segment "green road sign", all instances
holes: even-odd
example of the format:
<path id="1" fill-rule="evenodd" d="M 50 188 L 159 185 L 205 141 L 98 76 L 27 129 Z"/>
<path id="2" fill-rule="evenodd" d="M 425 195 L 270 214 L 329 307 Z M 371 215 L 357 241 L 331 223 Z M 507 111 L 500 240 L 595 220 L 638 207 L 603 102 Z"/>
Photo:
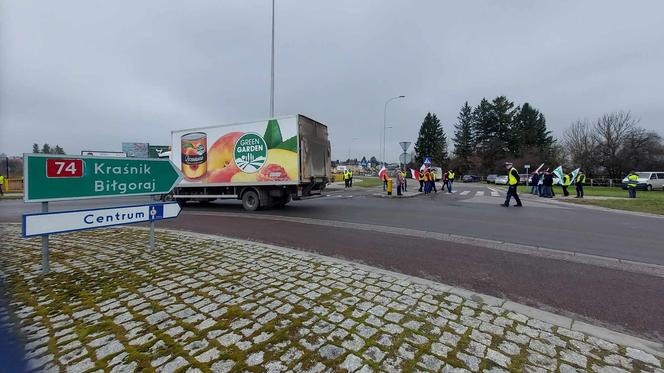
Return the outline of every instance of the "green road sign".
<path id="1" fill-rule="evenodd" d="M 29 202 L 43 202 L 59 200 L 86 199 L 95 198 L 163 194 L 170 192 L 182 178 L 181 172 L 167 159 L 151 159 L 81 156 L 36 154 L 24 154 L 24 201 Z"/>

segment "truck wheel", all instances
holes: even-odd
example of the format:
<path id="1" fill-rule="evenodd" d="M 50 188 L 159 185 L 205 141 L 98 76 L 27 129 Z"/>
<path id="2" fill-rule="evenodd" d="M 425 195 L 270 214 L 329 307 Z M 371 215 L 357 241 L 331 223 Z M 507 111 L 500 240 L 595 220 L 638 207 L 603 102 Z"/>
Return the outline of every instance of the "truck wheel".
<path id="1" fill-rule="evenodd" d="M 242 196 L 242 205 L 245 210 L 250 211 L 256 211 L 260 205 L 260 201 L 258 195 L 255 191 L 251 190 L 247 190 Z"/>

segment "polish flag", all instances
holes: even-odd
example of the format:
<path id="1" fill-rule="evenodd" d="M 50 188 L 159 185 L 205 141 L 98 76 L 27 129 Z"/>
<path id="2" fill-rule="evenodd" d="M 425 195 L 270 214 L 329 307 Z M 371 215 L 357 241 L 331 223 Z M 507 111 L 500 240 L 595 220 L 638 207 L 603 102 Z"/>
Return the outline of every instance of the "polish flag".
<path id="1" fill-rule="evenodd" d="M 387 171 L 384 165 L 380 170 L 378 174 L 379 178 L 383 179 L 385 174 L 386 174 Z"/>
<path id="2" fill-rule="evenodd" d="M 419 173 L 418 171 L 414 169 L 410 169 L 411 173 L 413 179 L 418 180 L 419 178 Z"/>
<path id="3" fill-rule="evenodd" d="M 423 164 L 420 168 L 420 172 L 425 172 L 427 169 L 426 165 Z"/>

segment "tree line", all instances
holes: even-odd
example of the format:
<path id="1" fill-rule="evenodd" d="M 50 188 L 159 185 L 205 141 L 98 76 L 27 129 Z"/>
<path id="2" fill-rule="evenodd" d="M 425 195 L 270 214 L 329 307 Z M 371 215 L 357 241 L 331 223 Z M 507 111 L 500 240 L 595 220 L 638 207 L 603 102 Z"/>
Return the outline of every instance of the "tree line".
<path id="1" fill-rule="evenodd" d="M 453 152 L 449 156 L 447 146 L 447 138 L 442 125 L 435 113 L 427 113 L 421 125 L 415 147 L 415 163 L 410 167 L 422 164 L 424 157 L 431 157 L 434 165 L 453 168 L 462 174 L 469 173 L 486 174 L 504 171 L 504 162 L 511 161 L 521 167 L 526 164 L 531 164 L 533 169 L 542 163 L 549 165 L 562 165 L 569 168 L 581 167 L 590 177 L 621 178 L 631 170 L 664 170 L 664 141 L 659 134 L 638 126 L 639 121 L 628 112 L 607 113 L 594 121 L 576 121 L 564 132 L 561 140 L 556 139 L 548 128 L 544 114 L 528 102 L 518 105 L 504 96 L 499 96 L 491 101 L 484 98 L 474 107 L 467 102 L 462 105 L 454 125 Z"/>
<path id="2" fill-rule="evenodd" d="M 40 148 L 39 144 L 35 143 L 34 142 L 32 150 L 32 153 L 55 154 L 65 154 L 63 148 L 56 144 L 56 145 L 53 149 L 48 143 L 44 143 L 41 148 Z"/>

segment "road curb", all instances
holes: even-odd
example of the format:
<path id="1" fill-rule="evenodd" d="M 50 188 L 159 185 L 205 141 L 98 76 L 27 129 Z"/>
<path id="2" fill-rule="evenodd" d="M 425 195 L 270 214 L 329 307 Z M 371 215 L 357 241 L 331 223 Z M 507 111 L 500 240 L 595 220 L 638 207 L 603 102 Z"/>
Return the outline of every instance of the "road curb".
<path id="1" fill-rule="evenodd" d="M 547 322 L 553 325 L 577 331 L 615 343 L 640 349 L 664 359 L 664 344 L 611 330 L 607 328 L 590 324 L 583 320 L 569 317 L 542 310 L 505 299 L 495 297 L 470 290 L 426 279 L 360 263 L 343 258 L 326 256 L 314 252 L 306 251 L 249 240 L 244 240 L 225 236 L 200 233 L 181 230 L 160 228 L 156 231 L 189 234 L 202 238 L 216 240 L 221 239 L 243 243 L 249 242 L 270 249 L 303 255 L 325 262 L 334 262 L 352 265 L 367 271 L 383 274 L 410 281 L 416 284 L 423 285 L 491 306 L 498 306 L 510 311 L 517 312 L 535 319 Z M 133 229 L 148 230 L 144 227 L 129 227 Z"/>
<path id="2" fill-rule="evenodd" d="M 428 238 L 443 241 L 475 246 L 507 252 L 559 260 L 636 273 L 649 275 L 657 277 L 664 277 L 664 266 L 610 257 L 598 256 L 590 254 L 527 245 L 446 233 L 434 232 L 404 228 L 358 223 L 350 223 L 332 220 L 292 217 L 276 215 L 265 215 L 237 213 L 214 212 L 214 213 L 186 211 L 182 214 L 190 215 L 214 216 L 281 221 L 313 225 L 361 230 L 421 238 Z"/>

